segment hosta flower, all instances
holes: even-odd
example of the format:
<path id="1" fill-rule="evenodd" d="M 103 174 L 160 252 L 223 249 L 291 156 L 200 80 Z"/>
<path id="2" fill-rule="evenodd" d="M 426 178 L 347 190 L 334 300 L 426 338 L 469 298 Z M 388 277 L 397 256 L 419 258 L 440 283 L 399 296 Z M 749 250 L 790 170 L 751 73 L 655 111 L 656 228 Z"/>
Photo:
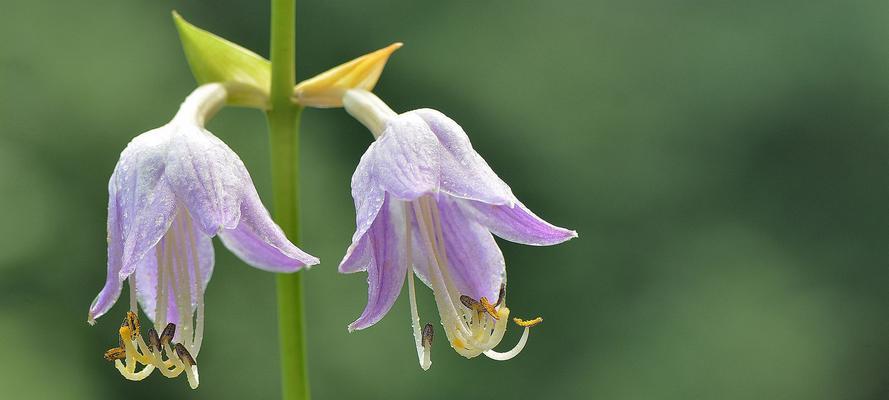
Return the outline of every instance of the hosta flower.
<path id="1" fill-rule="evenodd" d="M 349 330 L 364 329 L 378 322 L 391 308 L 407 277 L 415 342 L 421 367 L 428 370 L 433 330 L 431 323 L 421 327 L 415 299 L 414 274 L 432 289 L 444 332 L 455 351 L 469 359 L 482 354 L 497 360 L 511 359 L 522 350 L 528 338 L 529 327 L 542 321 L 540 317 L 529 321 L 514 319 L 517 324 L 525 327 L 522 337 L 512 350 L 502 353 L 492 350 L 503 338 L 510 312 L 506 304 L 506 278 L 504 258 L 491 233 L 513 242 L 540 246 L 557 244 L 577 236 L 576 232 L 551 225 L 526 208 L 472 147 L 466 134 L 458 124 L 438 111 L 425 108 L 398 115 L 369 91 L 349 90 L 343 100 L 346 110 L 370 129 L 376 138 L 362 157 L 352 179 L 352 193 L 357 211 L 357 229 L 339 270 L 344 273 L 367 271 L 369 288 L 368 303 L 362 315 L 349 326 Z"/>
<path id="2" fill-rule="evenodd" d="M 113 361 L 122 375 L 131 380 L 142 380 L 156 369 L 169 378 L 185 372 L 192 387 L 198 386 L 196 359 L 201 348 L 204 320 L 204 292 L 213 270 L 214 255 L 211 237 L 218 235 L 227 248 L 251 266 L 271 272 L 294 272 L 305 266 L 318 263 L 317 259 L 294 246 L 274 222 L 261 202 L 244 164 L 230 148 L 204 128 L 204 124 L 225 102 L 227 91 L 221 84 L 208 84 L 198 88 L 187 98 L 171 122 L 134 138 L 122 153 L 109 182 L 107 282 L 88 310 L 90 323 L 108 311 L 120 295 L 124 280 L 128 280 L 130 291 L 130 311 L 119 330 L 120 344 L 105 353 L 106 360 Z M 156 326 L 147 332 L 147 341 L 141 336 L 136 303 Z M 140 363 L 145 367 L 136 371 Z"/>

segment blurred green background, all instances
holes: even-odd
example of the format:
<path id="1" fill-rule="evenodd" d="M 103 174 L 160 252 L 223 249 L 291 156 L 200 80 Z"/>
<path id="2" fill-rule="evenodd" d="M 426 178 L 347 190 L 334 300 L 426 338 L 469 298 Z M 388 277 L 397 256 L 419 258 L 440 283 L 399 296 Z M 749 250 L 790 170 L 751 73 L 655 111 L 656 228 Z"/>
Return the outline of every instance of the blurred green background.
<path id="1" fill-rule="evenodd" d="M 889 397 L 889 251 L 889 173 L 889 1 L 554 1 L 548 2 L 298 1 L 298 78 L 303 78 L 397 40 L 406 43 L 391 59 L 376 92 L 397 111 L 435 107 L 461 123 L 482 155 L 528 206 L 550 221 L 579 231 L 581 238 L 556 247 L 534 248 L 502 242 L 509 273 L 511 310 L 517 315 L 543 315 L 547 321 L 533 332 L 525 352 L 509 363 L 459 357 L 441 339 L 434 344 L 433 369 L 422 373 L 415 357 L 405 296 L 376 327 L 348 335 L 345 326 L 360 314 L 366 298 L 365 276 L 335 273 L 355 225 L 348 179 L 372 136 L 341 110 L 309 110 L 303 114 L 303 247 L 323 260 L 306 274 L 311 384 L 317 399 L 381 398 L 394 399 L 514 398 L 589 399 L 884 399 Z M 174 7 L 194 23 L 267 56 L 269 9 L 265 1 L 125 1 L 31 2 L 4 0 L 0 67 L 0 209 L 5 210 L 0 233 L 0 398 L 59 399 L 276 398 L 279 387 L 273 276 L 245 266 L 217 242 L 218 264 L 207 294 L 207 328 L 200 360 L 202 387 L 190 392 L 184 379 L 168 380 L 157 374 L 140 383 L 126 382 L 100 355 L 116 342 L 115 328 L 127 305 L 121 301 L 95 328 L 85 324 L 87 307 L 104 282 L 107 182 L 119 154 L 133 136 L 167 122 L 193 84 L 169 14 Z M 241 155 L 265 199 L 269 197 L 266 125 L 260 112 L 227 108 L 209 127 Z M 434 316 L 430 292 L 421 290 L 421 315 Z M 512 328 L 501 346 L 512 346 L 520 332 Z"/>

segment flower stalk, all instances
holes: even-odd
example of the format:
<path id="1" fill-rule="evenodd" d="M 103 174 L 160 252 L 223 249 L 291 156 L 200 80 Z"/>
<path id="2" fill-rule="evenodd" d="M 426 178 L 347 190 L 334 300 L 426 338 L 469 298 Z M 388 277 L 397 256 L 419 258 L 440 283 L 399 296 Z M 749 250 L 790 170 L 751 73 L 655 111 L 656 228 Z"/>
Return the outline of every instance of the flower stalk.
<path id="1" fill-rule="evenodd" d="M 270 47 L 271 69 L 270 108 L 267 114 L 270 139 L 270 153 L 273 190 L 273 217 L 291 241 L 299 244 L 299 188 L 298 184 L 299 144 L 298 130 L 302 107 L 293 103 L 290 99 L 295 82 L 295 0 L 271 0 L 271 42 Z M 306 347 L 304 332 L 304 311 L 301 274 L 280 274 L 276 277 L 279 327 L 279 340 L 282 376 L 282 399 L 287 400 L 306 400 L 310 398 L 308 381 Z"/>

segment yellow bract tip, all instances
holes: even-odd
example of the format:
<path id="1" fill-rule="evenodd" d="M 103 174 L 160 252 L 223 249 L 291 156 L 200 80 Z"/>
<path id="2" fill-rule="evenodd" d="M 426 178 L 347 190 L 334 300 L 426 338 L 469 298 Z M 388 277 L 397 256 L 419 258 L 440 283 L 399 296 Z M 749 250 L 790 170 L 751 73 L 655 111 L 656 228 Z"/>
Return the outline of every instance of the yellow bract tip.
<path id="1" fill-rule="evenodd" d="M 304 106 L 320 108 L 342 107 L 342 96 L 348 89 L 360 89 L 371 91 L 377 83 L 385 65 L 392 53 L 404 44 L 397 42 L 386 47 L 362 56 L 328 70 L 296 85 L 293 96 L 294 101 Z"/>

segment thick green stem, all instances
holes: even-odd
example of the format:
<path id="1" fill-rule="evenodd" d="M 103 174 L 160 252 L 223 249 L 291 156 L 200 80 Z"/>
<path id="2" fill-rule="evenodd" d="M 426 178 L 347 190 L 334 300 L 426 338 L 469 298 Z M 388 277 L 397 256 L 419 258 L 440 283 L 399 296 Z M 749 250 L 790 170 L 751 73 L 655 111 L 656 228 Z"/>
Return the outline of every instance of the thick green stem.
<path id="1" fill-rule="evenodd" d="M 299 137 L 298 132 L 301 108 L 293 104 L 290 99 L 295 80 L 295 0 L 271 0 L 271 72 L 270 109 L 267 114 L 270 133 L 271 164 L 273 188 L 274 218 L 293 243 L 299 244 Z M 302 273 L 276 275 L 282 380 L 282 399 L 287 400 L 306 400 L 310 398 L 308 381 L 302 285 Z"/>

